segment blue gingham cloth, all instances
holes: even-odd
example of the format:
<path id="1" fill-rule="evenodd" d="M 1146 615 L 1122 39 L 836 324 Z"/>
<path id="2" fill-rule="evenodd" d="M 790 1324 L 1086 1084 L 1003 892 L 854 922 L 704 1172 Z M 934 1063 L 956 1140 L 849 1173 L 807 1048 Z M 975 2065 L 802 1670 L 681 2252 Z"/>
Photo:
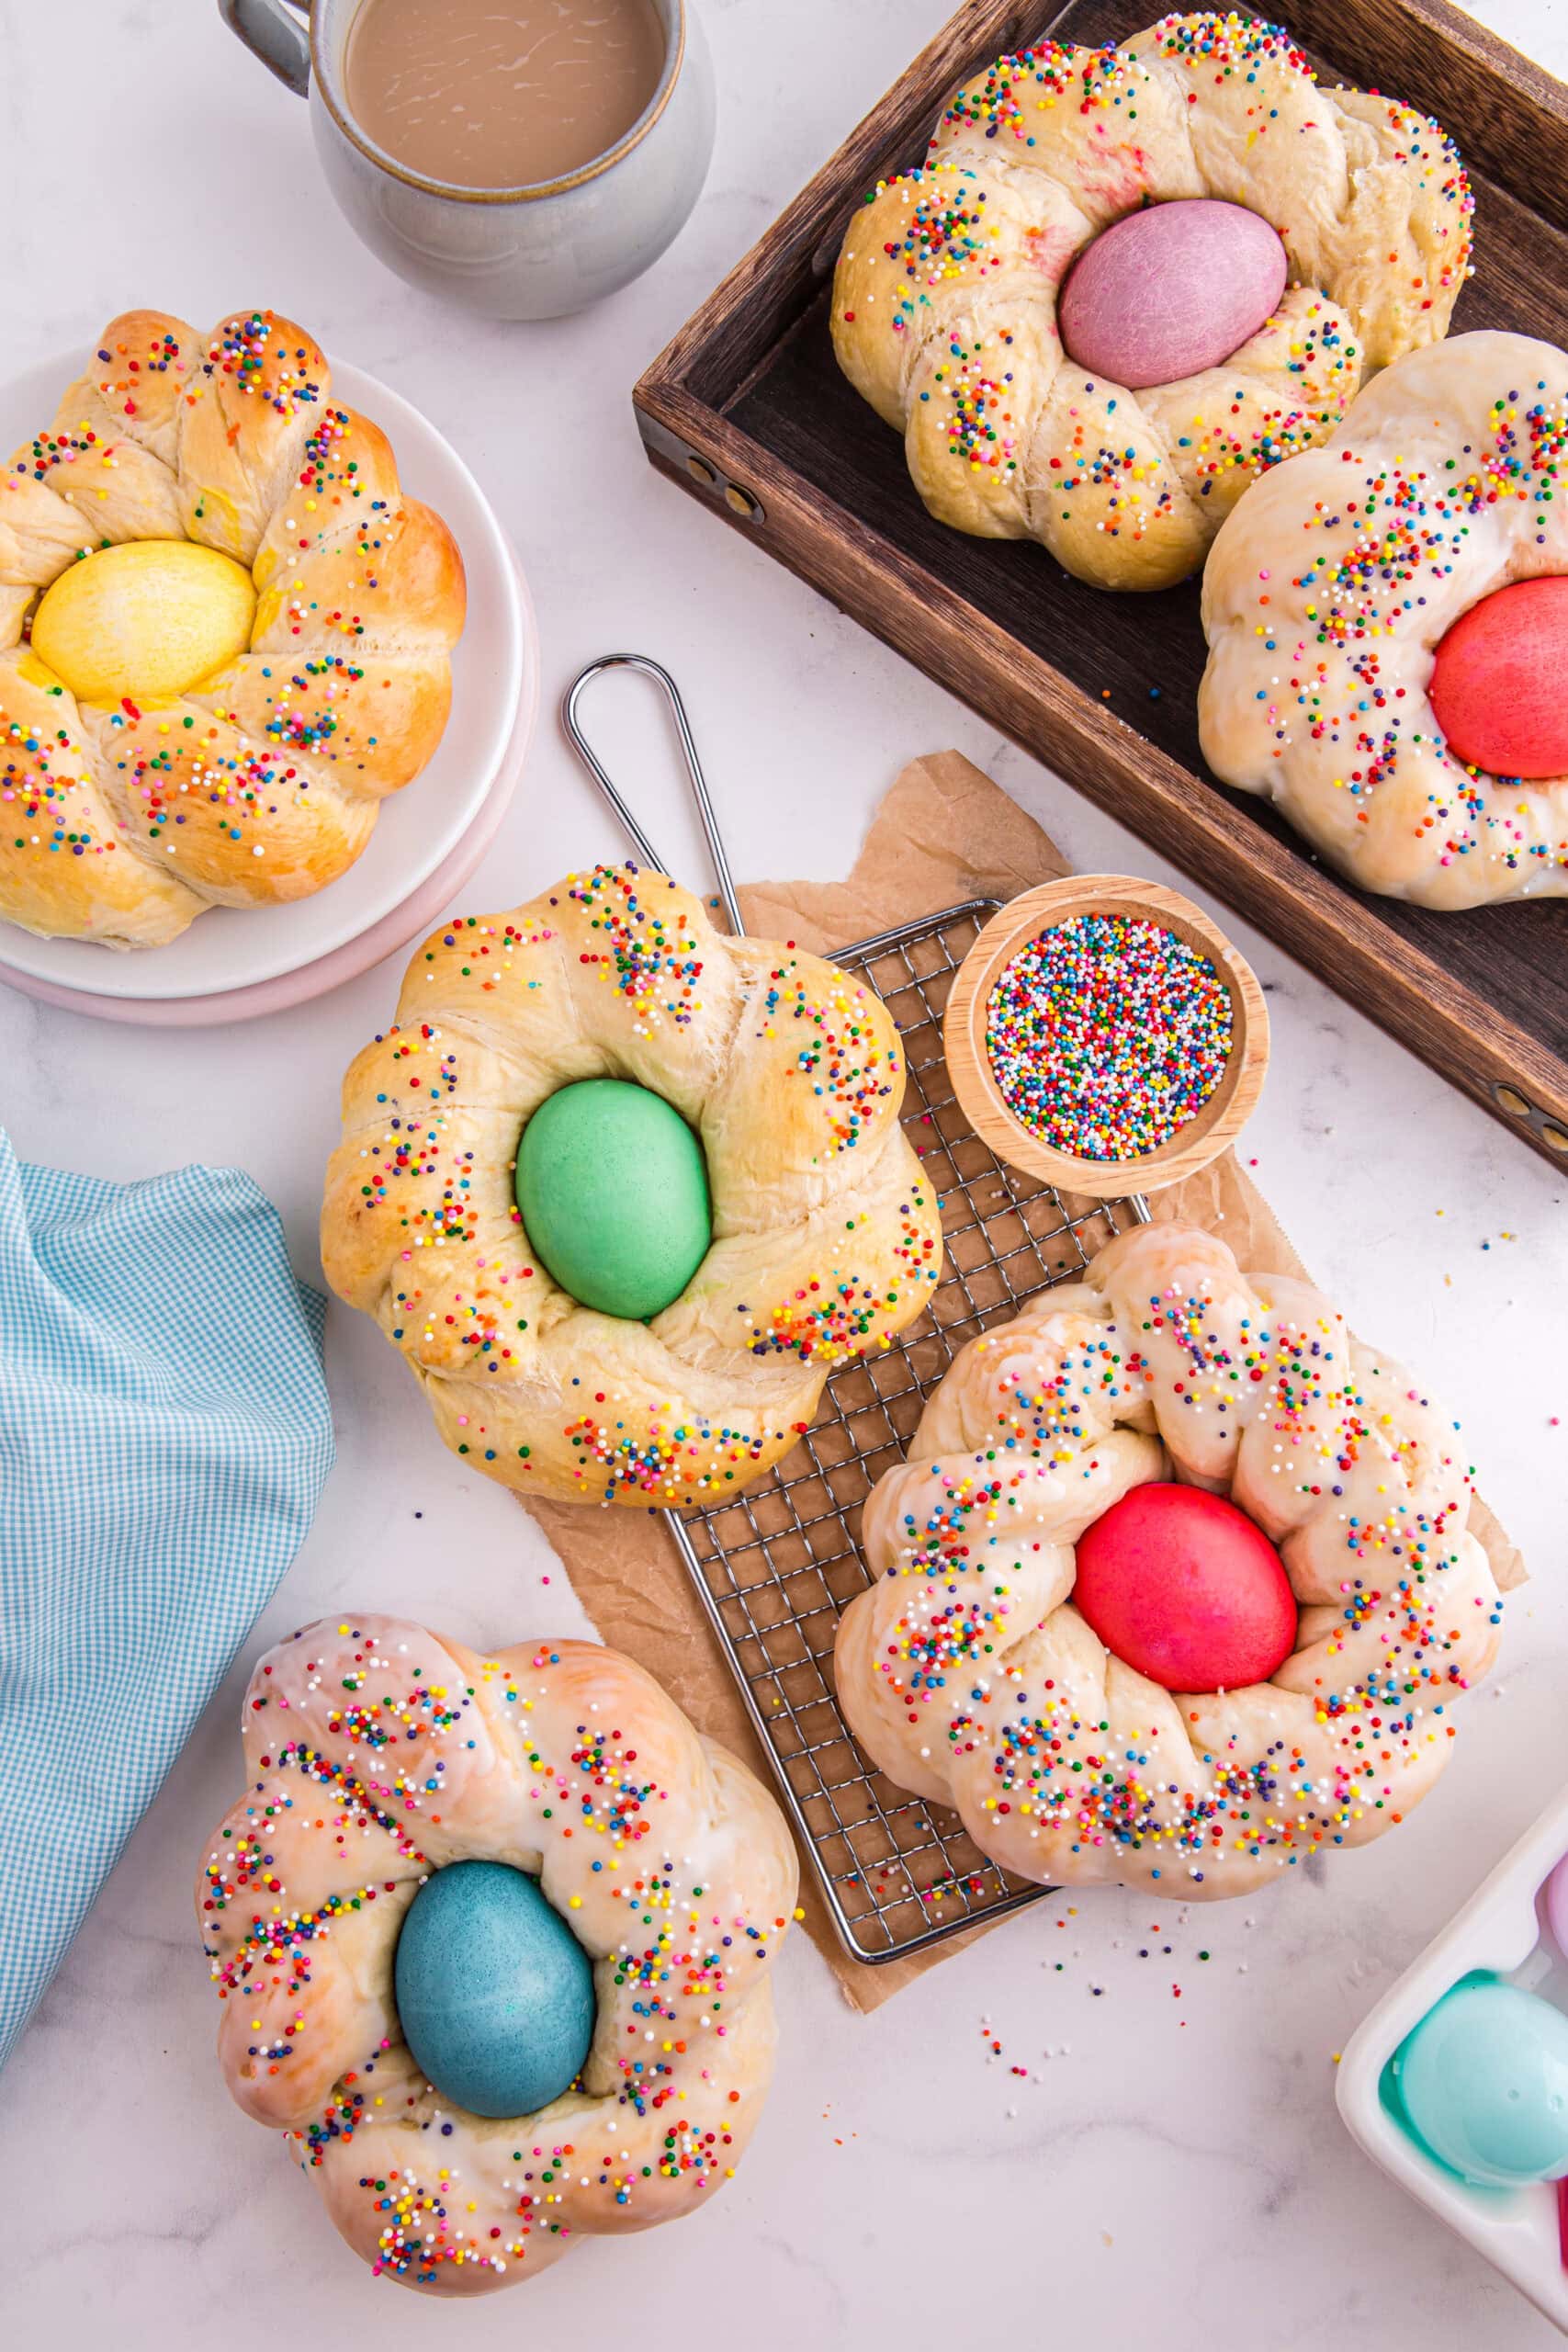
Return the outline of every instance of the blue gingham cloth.
<path id="1" fill-rule="evenodd" d="M 4 2060 L 125 1842 L 305 1536 L 333 1453 L 321 1360 L 324 1299 L 295 1281 L 276 1210 L 245 1173 L 195 1166 L 127 1186 L 20 1163 L 0 1130 L 0 2064 Z"/>

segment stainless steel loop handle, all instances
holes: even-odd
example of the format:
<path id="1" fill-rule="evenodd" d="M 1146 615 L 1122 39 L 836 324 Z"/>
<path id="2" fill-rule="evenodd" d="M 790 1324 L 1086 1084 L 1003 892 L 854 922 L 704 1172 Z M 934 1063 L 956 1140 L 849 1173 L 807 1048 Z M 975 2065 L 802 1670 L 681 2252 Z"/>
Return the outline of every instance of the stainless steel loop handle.
<path id="1" fill-rule="evenodd" d="M 695 743 L 681 695 L 671 674 L 651 658 L 632 654 L 610 654 L 590 662 L 572 683 L 563 703 L 563 722 L 568 735 L 640 857 L 652 870 L 670 872 L 582 731 L 578 713 L 585 689 L 601 674 L 613 669 L 630 669 L 652 679 L 664 692 L 674 718 L 694 795 L 710 852 L 720 894 L 733 934 L 743 935 L 745 929 L 727 855 Z"/>
<path id="2" fill-rule="evenodd" d="M 252 52 L 286 85 L 302 97 L 308 94 L 310 62 L 308 8 L 300 14 L 303 0 L 218 0 L 221 18 Z"/>

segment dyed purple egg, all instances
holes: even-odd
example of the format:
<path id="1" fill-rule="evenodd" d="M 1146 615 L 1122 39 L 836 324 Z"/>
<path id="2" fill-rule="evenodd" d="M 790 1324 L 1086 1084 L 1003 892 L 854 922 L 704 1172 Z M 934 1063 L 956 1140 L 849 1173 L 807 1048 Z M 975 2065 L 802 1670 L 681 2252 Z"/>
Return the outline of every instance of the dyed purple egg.
<path id="1" fill-rule="evenodd" d="M 1288 280 L 1286 249 L 1275 230 L 1259 216 L 1237 205 L 1204 198 L 1159 204 L 1123 217 L 1086 247 L 1069 273 L 1059 302 L 1059 326 L 1066 356 L 1089 376 L 1136 390 L 1170 382 L 1222 363 L 1273 314 Z"/>

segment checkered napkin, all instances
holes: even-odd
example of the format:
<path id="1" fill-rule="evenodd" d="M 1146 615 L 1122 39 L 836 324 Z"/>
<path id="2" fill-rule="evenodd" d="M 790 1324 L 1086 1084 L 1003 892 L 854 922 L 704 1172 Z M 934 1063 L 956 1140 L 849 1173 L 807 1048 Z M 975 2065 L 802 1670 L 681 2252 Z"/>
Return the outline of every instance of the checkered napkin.
<path id="1" fill-rule="evenodd" d="M 325 1301 L 293 1278 L 276 1210 L 243 1172 L 195 1166 L 128 1186 L 19 1163 L 0 1130 L 0 2064 L 4 2060 L 123 1846 L 305 1535 L 334 1452 L 321 1354 Z"/>

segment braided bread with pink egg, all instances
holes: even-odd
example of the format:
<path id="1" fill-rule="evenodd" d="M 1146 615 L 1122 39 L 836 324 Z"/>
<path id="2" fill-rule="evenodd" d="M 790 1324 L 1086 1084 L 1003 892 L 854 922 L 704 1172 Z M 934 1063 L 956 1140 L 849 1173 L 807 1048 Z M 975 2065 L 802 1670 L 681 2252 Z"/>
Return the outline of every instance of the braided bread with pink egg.
<path id="1" fill-rule="evenodd" d="M 1468 269 L 1472 198 L 1455 149 L 1438 125 L 1383 94 L 1322 88 L 1289 34 L 1252 17 L 1202 11 L 1168 15 L 1120 47 L 1077 48 L 1050 40 L 998 60 L 957 92 L 939 120 L 924 164 L 878 187 L 847 229 L 832 292 L 832 334 L 840 367 L 886 422 L 904 435 L 909 474 L 933 516 L 967 534 L 1038 539 L 1069 571 L 1107 589 L 1161 589 L 1197 571 L 1225 514 L 1258 474 L 1328 436 L 1366 373 L 1444 334 Z M 1233 347 L 1126 380 L 1064 348 L 1059 306 L 1068 277 L 1103 232 L 1154 207 L 1156 240 L 1178 230 L 1178 213 L 1207 214 L 1207 234 L 1235 207 L 1277 232 L 1275 271 Z M 1177 300 L 1196 318 L 1224 301 L 1237 248 L 1235 220 L 1224 246 L 1174 243 L 1115 341 L 1144 349 Z"/>
<path id="2" fill-rule="evenodd" d="M 64 391 L 52 422 L 10 459 L 0 495 L 0 916 L 33 932 L 130 949 L 168 942 L 209 906 L 259 907 L 310 896 L 346 870 L 369 841 L 381 800 L 414 778 L 434 752 L 450 707 L 450 651 L 465 623 L 462 559 L 442 518 L 401 490 L 390 444 L 371 419 L 332 402 L 328 361 L 303 329 L 266 310 L 232 313 L 206 336 L 170 315 L 140 310 L 110 321 L 85 373 Z"/>
<path id="3" fill-rule="evenodd" d="M 1204 1898 L 1243 1893 L 1325 1849 L 1365 1844 L 1400 1821 L 1430 1788 L 1450 1752 L 1452 1700 L 1487 1673 L 1498 1644 L 1499 1596 L 1485 1550 L 1466 1526 L 1471 1482 L 1451 1430 L 1401 1367 L 1352 1338 L 1338 1309 L 1303 1280 L 1242 1273 L 1224 1243 L 1199 1228 L 1149 1224 L 1111 1240 L 1078 1285 L 1055 1289 L 967 1346 L 928 1403 L 904 1464 L 886 1473 L 865 1504 L 863 1546 L 876 1580 L 840 1620 L 836 1657 L 838 1694 L 860 1743 L 898 1785 L 956 1808 L 983 1851 L 1036 1882 L 1116 1881 Z M 1159 1686 L 1108 1649 L 1074 1602 L 1076 1544 L 1131 1490 L 1172 1475 L 1228 1498 L 1277 1547 L 1300 1611 L 1294 1649 L 1267 1682 L 1189 1695 Z"/>
<path id="4" fill-rule="evenodd" d="M 695 2209 L 730 2175 L 759 2118 L 774 2066 L 772 1964 L 795 1909 L 795 1855 L 778 1807 L 734 1757 L 699 1734 L 653 1679 L 627 1658 L 584 1642 L 533 1642 L 483 1656 L 408 1622 L 375 1615 L 307 1627 L 260 1659 L 243 1702 L 246 1792 L 220 1823 L 197 1885 L 197 1912 L 222 2007 L 218 2052 L 231 2096 L 251 2118 L 281 2132 L 345 2240 L 377 2272 L 439 2296 L 479 2294 L 537 2274 L 583 2235 L 645 2229 Z M 496 2118 L 465 2112 L 425 2079 L 400 2031 L 393 1961 L 410 1905 L 434 1872 L 475 1858 L 529 1872 L 591 1959 L 597 2011 L 588 2059 L 573 2086 L 538 2113 Z"/>

